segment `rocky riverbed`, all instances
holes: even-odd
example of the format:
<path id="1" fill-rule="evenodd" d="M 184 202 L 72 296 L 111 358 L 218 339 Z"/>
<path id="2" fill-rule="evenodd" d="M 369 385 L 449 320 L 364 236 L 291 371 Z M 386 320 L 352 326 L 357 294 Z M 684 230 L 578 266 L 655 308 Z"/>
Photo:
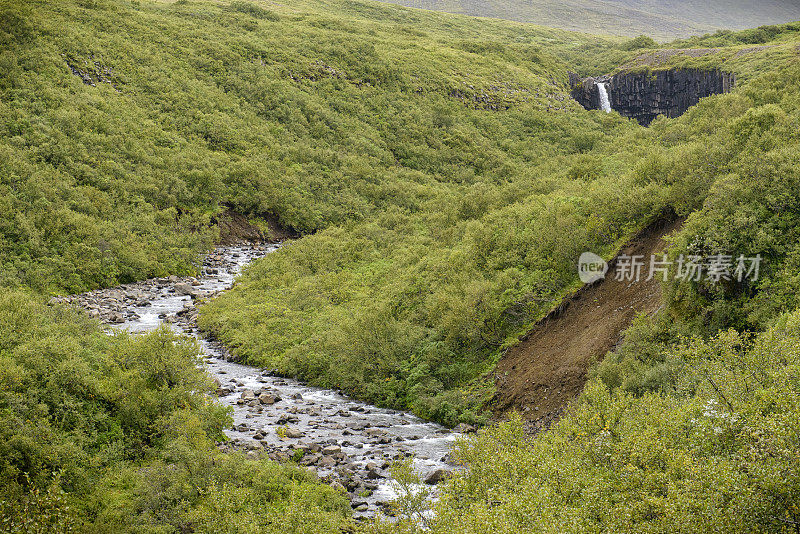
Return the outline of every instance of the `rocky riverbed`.
<path id="1" fill-rule="evenodd" d="M 379 408 L 353 400 L 335 391 L 314 388 L 276 375 L 269 370 L 255 368 L 230 361 L 223 346 L 197 337 L 205 354 L 206 368 L 218 385 L 217 394 L 220 402 L 233 408 L 233 426 L 225 432 L 230 440 L 219 445 L 226 450 L 243 450 L 252 457 L 267 456 L 277 461 L 292 461 L 315 471 L 322 480 L 348 493 L 356 516 L 371 516 L 388 508 L 388 504 L 395 496 L 388 469 L 399 458 L 414 457 L 414 465 L 428 484 L 435 485 L 455 468 L 448 460 L 449 450 L 458 433 L 406 413 Z M 232 285 L 235 277 L 246 264 L 278 249 L 279 245 L 248 246 L 219 248 L 204 259 L 203 274 L 198 278 L 158 278 L 78 295 L 55 298 L 52 302 L 77 306 L 114 328 L 122 328 L 132 332 L 147 332 L 166 322 L 180 333 L 196 336 L 197 302 L 214 296 Z M 470 427 L 461 427 L 460 431 L 472 431 Z"/>

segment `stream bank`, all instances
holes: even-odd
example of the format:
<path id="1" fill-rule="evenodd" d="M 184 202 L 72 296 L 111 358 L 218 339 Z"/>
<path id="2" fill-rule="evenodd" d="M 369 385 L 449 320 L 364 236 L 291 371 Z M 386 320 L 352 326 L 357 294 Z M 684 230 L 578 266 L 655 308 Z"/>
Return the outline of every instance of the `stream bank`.
<path id="1" fill-rule="evenodd" d="M 225 450 L 241 450 L 254 459 L 265 456 L 280 462 L 294 461 L 315 472 L 325 482 L 347 492 L 356 517 L 372 516 L 386 509 L 395 495 L 388 469 L 395 460 L 413 456 L 414 465 L 426 482 L 432 485 L 442 480 L 455 467 L 448 462 L 449 450 L 459 434 L 405 412 L 380 408 L 347 397 L 336 391 L 316 388 L 276 375 L 272 371 L 234 363 L 220 344 L 203 339 L 196 333 L 197 301 L 211 298 L 232 286 L 235 277 L 247 263 L 280 249 L 280 245 L 241 245 L 220 248 L 205 257 L 201 276 L 197 278 L 157 278 L 77 295 L 53 298 L 51 302 L 76 306 L 113 328 L 146 333 L 165 323 L 179 333 L 195 337 L 201 346 L 206 369 L 216 382 L 218 401 L 232 409 L 233 425 L 225 431 L 229 440 L 219 445 Z"/>

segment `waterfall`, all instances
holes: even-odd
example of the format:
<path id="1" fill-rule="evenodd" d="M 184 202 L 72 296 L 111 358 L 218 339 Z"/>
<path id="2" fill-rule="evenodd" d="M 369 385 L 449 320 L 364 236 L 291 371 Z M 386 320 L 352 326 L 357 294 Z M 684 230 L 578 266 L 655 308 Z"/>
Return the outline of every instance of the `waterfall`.
<path id="1" fill-rule="evenodd" d="M 601 109 L 607 113 L 610 113 L 612 110 L 608 93 L 606 87 L 606 83 L 597 83 L 598 88 L 600 97 L 600 103 Z"/>

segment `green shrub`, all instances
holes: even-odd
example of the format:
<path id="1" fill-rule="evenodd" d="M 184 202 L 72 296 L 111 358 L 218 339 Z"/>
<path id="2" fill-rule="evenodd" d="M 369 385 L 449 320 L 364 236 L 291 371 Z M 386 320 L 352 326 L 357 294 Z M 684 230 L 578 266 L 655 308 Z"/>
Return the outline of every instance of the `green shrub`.
<path id="1" fill-rule="evenodd" d="M 644 35 L 641 35 L 623 43 L 620 46 L 621 49 L 627 51 L 632 51 L 641 49 L 652 48 L 657 48 L 658 44 L 656 41 L 649 37 Z"/>
<path id="2" fill-rule="evenodd" d="M 460 442 L 456 455 L 468 468 L 446 484 L 432 532 L 521 532 L 557 530 L 562 532 L 613 531 L 642 532 L 785 531 L 798 520 L 800 462 L 794 451 L 800 441 L 800 398 L 796 384 L 800 362 L 800 312 L 782 317 L 774 327 L 754 340 L 730 330 L 707 341 L 693 340 L 676 348 L 670 357 L 686 362 L 672 394 L 648 393 L 636 397 L 618 388 L 610 390 L 597 380 L 592 380 L 576 404 L 554 428 L 530 442 L 525 438 L 519 417 L 481 434 L 475 439 Z"/>
<path id="3" fill-rule="evenodd" d="M 276 21 L 280 20 L 280 17 L 271 11 L 249 2 L 239 1 L 235 1 L 230 3 L 230 8 L 235 11 L 248 14 L 253 17 L 261 20 Z"/>
<path id="4" fill-rule="evenodd" d="M 0 524 L 9 532 L 182 532 L 189 528 L 199 532 L 230 531 L 235 525 L 247 525 L 264 532 L 337 532 L 349 521 L 349 504 L 331 488 L 321 485 L 304 470 L 217 451 L 215 441 L 223 438 L 222 429 L 231 424 L 226 410 L 206 396 L 214 387 L 209 377 L 200 367 L 196 342 L 178 338 L 165 328 L 144 336 L 109 335 L 75 310 L 48 307 L 22 292 L 5 289 L 0 296 L 0 485 Z"/>

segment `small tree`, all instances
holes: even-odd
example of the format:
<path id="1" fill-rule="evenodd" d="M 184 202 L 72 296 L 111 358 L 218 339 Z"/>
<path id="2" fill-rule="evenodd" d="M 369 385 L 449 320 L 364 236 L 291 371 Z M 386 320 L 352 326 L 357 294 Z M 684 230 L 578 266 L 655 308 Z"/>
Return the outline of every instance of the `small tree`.
<path id="1" fill-rule="evenodd" d="M 394 463 L 390 469 L 393 480 L 393 485 L 399 497 L 392 504 L 398 518 L 398 526 L 404 528 L 410 532 L 417 532 L 430 527 L 430 501 L 431 491 L 422 481 L 419 475 L 413 466 L 413 458 L 409 457 Z"/>

